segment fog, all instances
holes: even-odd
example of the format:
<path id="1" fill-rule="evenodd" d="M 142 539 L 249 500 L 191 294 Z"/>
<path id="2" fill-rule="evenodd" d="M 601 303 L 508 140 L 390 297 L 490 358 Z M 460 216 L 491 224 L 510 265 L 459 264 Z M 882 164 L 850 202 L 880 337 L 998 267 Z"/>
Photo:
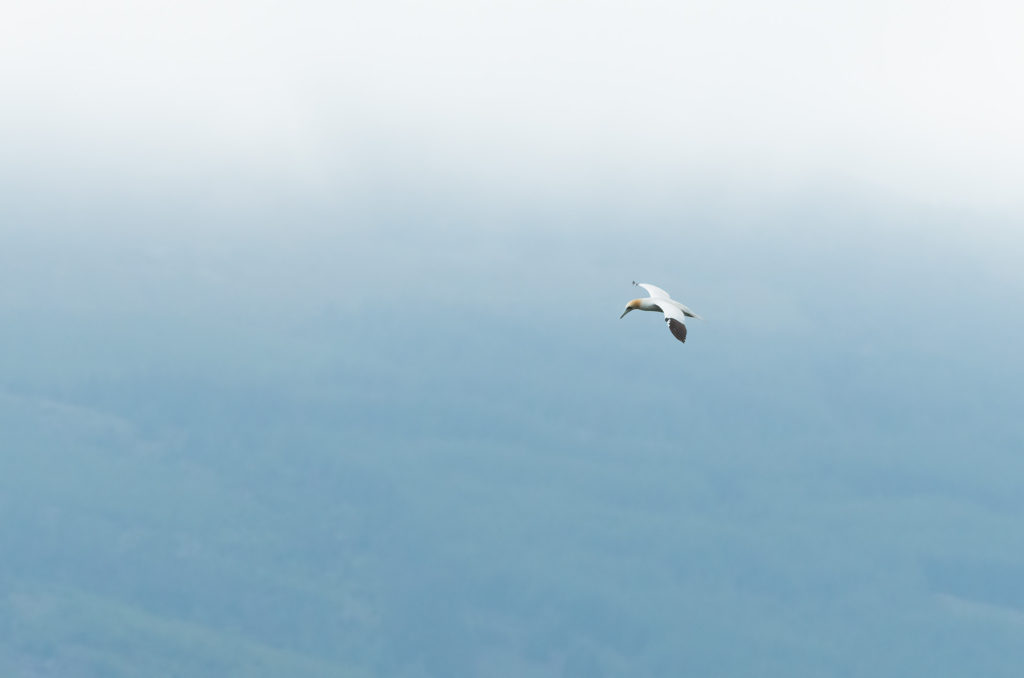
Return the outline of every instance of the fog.
<path id="1" fill-rule="evenodd" d="M 0 670 L 11 676 L 629 676 L 633 675 L 1016 676 L 1024 651 L 1021 424 L 1020 214 L 1021 114 L 1011 9 L 997 5 L 869 4 L 844 12 L 801 6 L 613 4 L 348 4 L 41 4 L 19 9 L 5 28 L 6 69 L 0 225 L 0 536 Z M 659 284 L 701 315 L 680 345 L 654 313 L 617 317 L 636 292 L 631 280 Z"/>

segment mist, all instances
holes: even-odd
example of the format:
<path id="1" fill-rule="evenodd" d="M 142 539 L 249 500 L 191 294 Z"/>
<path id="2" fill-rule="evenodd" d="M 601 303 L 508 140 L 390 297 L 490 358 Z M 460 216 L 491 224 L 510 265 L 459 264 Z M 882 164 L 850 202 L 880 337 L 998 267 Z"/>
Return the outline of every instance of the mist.
<path id="1" fill-rule="evenodd" d="M 4 27 L 7 68 L 0 197 L 0 536 L 0 669 L 10 676 L 625 676 L 630 675 L 1015 676 L 1024 656 L 1024 544 L 1020 537 L 1021 358 L 1020 113 L 1014 10 L 996 5 L 870 4 L 846 11 L 806 6 L 619 4 L 234 4 L 53 4 L 20 8 Z M 632 280 L 660 285 L 701 315 L 680 345 L 655 314 L 618 315 L 636 293 Z"/>

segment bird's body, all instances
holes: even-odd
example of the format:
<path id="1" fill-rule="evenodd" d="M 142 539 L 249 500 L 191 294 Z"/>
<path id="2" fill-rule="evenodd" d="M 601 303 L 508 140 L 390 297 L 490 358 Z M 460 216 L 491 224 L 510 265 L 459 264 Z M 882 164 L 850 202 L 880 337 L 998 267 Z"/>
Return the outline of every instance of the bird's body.
<path id="1" fill-rule="evenodd" d="M 667 292 L 653 285 L 633 282 L 635 286 L 644 288 L 650 296 L 632 300 L 628 303 L 620 319 L 632 310 L 655 311 L 663 313 L 665 321 L 673 335 L 681 342 L 685 342 L 687 333 L 685 318 L 690 317 L 701 318 L 689 308 L 677 301 L 673 300 Z"/>

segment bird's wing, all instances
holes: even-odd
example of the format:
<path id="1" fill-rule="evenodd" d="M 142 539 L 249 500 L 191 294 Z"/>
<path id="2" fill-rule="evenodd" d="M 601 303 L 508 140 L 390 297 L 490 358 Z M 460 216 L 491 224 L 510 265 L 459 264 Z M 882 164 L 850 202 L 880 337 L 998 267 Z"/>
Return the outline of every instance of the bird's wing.
<path id="1" fill-rule="evenodd" d="M 695 313 L 690 309 L 681 303 L 675 302 L 675 305 L 683 312 L 685 316 L 700 319 L 704 319 Z"/>
<path id="2" fill-rule="evenodd" d="M 657 304 L 664 314 L 664 318 L 672 334 L 681 342 L 685 343 L 687 331 L 685 320 L 686 317 L 683 311 L 674 305 L 666 303 L 664 304 Z"/>
<path id="3" fill-rule="evenodd" d="M 654 298 L 660 298 L 671 299 L 670 295 L 665 291 L 660 288 L 650 284 L 640 283 L 633 283 L 636 285 L 645 289 L 650 296 Z"/>

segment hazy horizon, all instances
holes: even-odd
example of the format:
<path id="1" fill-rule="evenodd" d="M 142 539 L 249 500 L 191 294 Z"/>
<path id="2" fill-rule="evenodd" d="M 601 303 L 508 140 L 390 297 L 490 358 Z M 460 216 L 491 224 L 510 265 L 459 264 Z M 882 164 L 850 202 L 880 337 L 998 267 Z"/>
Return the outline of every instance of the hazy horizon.
<path id="1" fill-rule="evenodd" d="M 6 441 L 0 459 L 0 671 L 13 677 L 210 676 L 893 676 L 1015 676 L 1024 659 L 1021 381 L 1024 140 L 1017 31 L 1024 14 L 1001 3 L 870 3 L 844 8 L 786 2 L 666 3 L 123 3 L 42 2 L 18 8 L 0 30 L 5 58 L 0 171 L 0 423 Z M 660 285 L 701 315 L 680 345 L 655 314 L 620 315 L 636 280 Z"/>

